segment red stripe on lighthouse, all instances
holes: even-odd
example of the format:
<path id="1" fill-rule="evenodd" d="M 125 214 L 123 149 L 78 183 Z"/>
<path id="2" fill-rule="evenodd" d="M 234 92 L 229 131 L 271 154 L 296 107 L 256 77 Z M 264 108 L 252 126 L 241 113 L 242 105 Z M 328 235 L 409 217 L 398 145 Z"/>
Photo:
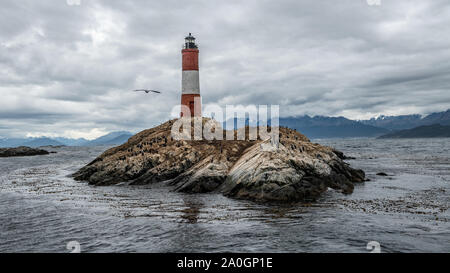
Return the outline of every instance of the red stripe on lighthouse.
<path id="1" fill-rule="evenodd" d="M 182 51 L 182 57 L 183 55 L 182 62 L 182 67 L 183 71 L 196 70 L 198 71 L 199 69 L 198 59 L 199 51 L 198 49 L 185 49 L 183 50 Z"/>

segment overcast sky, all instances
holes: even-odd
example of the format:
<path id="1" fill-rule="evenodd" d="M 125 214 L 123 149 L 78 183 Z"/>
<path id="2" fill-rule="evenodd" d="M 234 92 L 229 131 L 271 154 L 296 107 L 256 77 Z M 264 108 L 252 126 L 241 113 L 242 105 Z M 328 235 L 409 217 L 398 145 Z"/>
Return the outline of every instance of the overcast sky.
<path id="1" fill-rule="evenodd" d="M 344 116 L 353 119 L 362 119 L 380 115 L 423 114 L 450 109 L 450 4 L 448 0 L 381 0 L 381 5 L 369 5 L 367 0 L 219 1 L 170 1 L 79 0 L 81 5 L 73 5 L 78 0 L 2 0 L 0 11 L 0 136 L 60 136 L 93 138 L 110 131 L 123 130 L 137 131 L 151 127 L 169 119 L 172 106 L 179 103 L 181 84 L 181 47 L 184 37 L 191 31 L 196 38 L 200 49 L 200 78 L 203 103 L 224 105 L 279 104 L 281 116 L 308 115 Z M 165 91 L 161 95 L 130 92 L 136 88 L 151 88 Z"/>

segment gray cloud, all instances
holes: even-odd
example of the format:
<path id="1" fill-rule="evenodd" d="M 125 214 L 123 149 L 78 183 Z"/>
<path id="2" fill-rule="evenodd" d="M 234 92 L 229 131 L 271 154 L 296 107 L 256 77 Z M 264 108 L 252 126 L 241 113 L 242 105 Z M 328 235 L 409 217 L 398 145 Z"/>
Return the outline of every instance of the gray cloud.
<path id="1" fill-rule="evenodd" d="M 365 0 L 283 1 L 250 0 L 246 1 L 157 1 L 81 0 L 81 6 L 70 6 L 64 1 L 7 1 L 2 2 L 0 14 L 0 133 L 4 136 L 22 136 L 28 134 L 50 134 L 70 136 L 94 136 L 103 132 L 126 129 L 136 131 L 153 126 L 168 119 L 172 106 L 179 102 L 181 79 L 181 45 L 186 34 L 193 31 L 200 45 L 201 87 L 204 103 L 231 104 L 280 104 L 281 115 L 341 115 L 351 118 L 365 118 L 382 114 L 425 114 L 450 108 L 450 50 L 450 9 L 446 0 L 426 1 L 414 0 L 382 1 L 381 6 L 369 6 Z M 130 93 L 135 88 L 152 88 L 164 90 L 162 96 Z"/>

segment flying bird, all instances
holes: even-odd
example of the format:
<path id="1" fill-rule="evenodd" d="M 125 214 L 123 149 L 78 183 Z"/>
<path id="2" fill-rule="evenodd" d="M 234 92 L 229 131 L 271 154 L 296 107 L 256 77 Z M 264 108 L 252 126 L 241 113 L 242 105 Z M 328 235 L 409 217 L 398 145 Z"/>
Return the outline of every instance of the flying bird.
<path id="1" fill-rule="evenodd" d="M 139 90 L 134 90 L 134 92 L 143 92 L 147 93 L 147 94 L 151 92 L 159 94 L 161 94 L 161 92 L 159 91 L 154 90 L 142 89 L 137 89 Z"/>

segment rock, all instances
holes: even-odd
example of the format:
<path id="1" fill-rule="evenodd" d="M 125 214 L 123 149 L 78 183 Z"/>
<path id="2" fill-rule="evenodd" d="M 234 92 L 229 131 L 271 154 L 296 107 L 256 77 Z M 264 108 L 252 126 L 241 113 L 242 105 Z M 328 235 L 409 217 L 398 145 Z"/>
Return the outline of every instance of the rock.
<path id="1" fill-rule="evenodd" d="M 228 196 L 255 200 L 283 202 L 313 201 L 329 187 L 347 193 L 353 193 L 353 182 L 364 182 L 365 175 L 362 171 L 352 169 L 339 158 L 335 154 L 332 149 L 308 142 L 302 142 L 303 147 L 307 147 L 305 152 L 299 152 L 289 148 L 286 141 L 277 152 L 262 152 L 255 146 L 251 147 L 234 165 L 221 189 L 224 194 Z"/>
<path id="2" fill-rule="evenodd" d="M 383 172 L 378 173 L 375 175 L 379 176 L 385 176 L 385 177 L 389 176 L 389 175 Z"/>
<path id="3" fill-rule="evenodd" d="M 333 149 L 333 153 L 335 153 L 340 159 L 345 160 L 353 160 L 357 158 L 354 157 L 349 157 L 347 156 L 342 152 L 335 149 Z"/>
<path id="4" fill-rule="evenodd" d="M 73 175 L 76 180 L 89 182 L 94 185 L 111 185 L 126 181 L 136 185 L 167 181 L 176 191 L 192 193 L 220 192 L 229 197 L 247 199 L 258 201 L 293 202 L 314 200 L 330 187 L 346 194 L 352 193 L 354 184 L 364 182 L 365 176 L 364 171 L 353 169 L 339 157 L 334 149 L 311 143 L 306 137 L 295 131 L 287 128 L 280 128 L 280 140 L 278 149 L 270 144 L 270 140 L 247 140 L 237 141 L 216 140 L 178 141 L 171 139 L 171 128 L 174 121 L 169 121 L 159 126 L 142 132 L 130 138 L 127 143 L 109 150 Z"/>
<path id="5" fill-rule="evenodd" d="M 48 155 L 49 153 L 48 151 L 44 150 L 21 146 L 22 147 L 12 148 L 0 148 L 0 157 L 12 157 L 29 156 L 44 155 Z"/>

